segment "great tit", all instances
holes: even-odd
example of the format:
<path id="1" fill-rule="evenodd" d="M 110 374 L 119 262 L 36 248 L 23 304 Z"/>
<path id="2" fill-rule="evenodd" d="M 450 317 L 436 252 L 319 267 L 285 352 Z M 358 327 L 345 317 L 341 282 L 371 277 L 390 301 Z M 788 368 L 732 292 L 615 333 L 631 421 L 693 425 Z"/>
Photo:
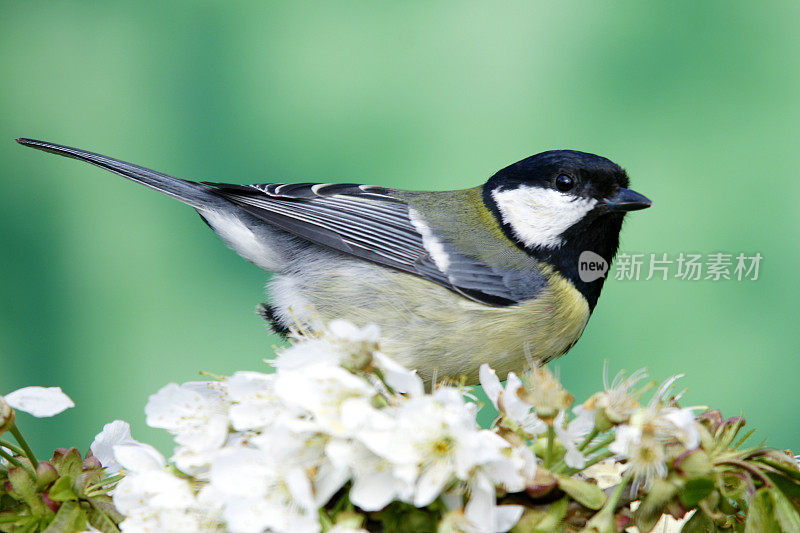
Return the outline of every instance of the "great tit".
<path id="1" fill-rule="evenodd" d="M 410 191 L 347 183 L 269 183 L 249 185 L 188 181 L 88 151 L 30 139 L 17 139 L 23 145 L 88 162 L 163 193 L 193 207 L 226 244 L 250 262 L 274 274 L 269 282 L 270 303 L 261 305 L 261 313 L 278 331 L 300 326 L 313 329 L 339 317 L 361 326 L 374 322 L 382 328 L 381 350 L 409 368 L 417 369 L 426 380 L 446 377 L 476 382 L 480 364 L 487 363 L 501 375 L 521 369 L 528 362 L 545 363 L 566 353 L 579 339 L 598 300 L 605 277 L 583 281 L 578 260 L 583 252 L 594 252 L 609 266 L 618 248 L 620 229 L 626 212 L 650 207 L 650 199 L 627 188 L 630 183 L 624 169 L 602 156 L 571 150 L 552 150 L 528 157 L 498 171 L 482 186 L 456 191 Z"/>

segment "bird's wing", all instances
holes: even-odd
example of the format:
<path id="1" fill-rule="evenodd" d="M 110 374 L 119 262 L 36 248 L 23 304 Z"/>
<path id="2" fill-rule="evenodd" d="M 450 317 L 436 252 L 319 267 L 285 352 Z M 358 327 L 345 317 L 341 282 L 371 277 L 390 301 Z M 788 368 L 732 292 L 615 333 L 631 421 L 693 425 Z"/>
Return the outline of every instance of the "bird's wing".
<path id="1" fill-rule="evenodd" d="M 311 183 L 237 185 L 207 182 L 220 195 L 240 206 L 252 215 L 303 239 L 367 260 L 420 276 L 481 303 L 494 306 L 508 306 L 530 297 L 535 287 L 515 275 L 496 270 L 476 259 L 459 254 L 450 244 L 435 237 L 423 222 L 416 220 L 413 210 L 406 202 L 392 195 L 390 189 L 370 185 Z"/>

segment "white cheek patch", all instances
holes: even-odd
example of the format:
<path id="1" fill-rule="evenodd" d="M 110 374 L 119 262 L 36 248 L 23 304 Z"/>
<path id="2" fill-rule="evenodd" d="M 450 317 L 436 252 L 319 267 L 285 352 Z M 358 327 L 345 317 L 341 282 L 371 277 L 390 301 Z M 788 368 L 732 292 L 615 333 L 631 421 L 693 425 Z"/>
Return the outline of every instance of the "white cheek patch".
<path id="1" fill-rule="evenodd" d="M 598 204 L 595 199 L 578 198 L 555 190 L 528 186 L 521 186 L 515 189 L 491 192 L 504 223 L 508 224 L 519 240 L 529 247 L 558 247 L 563 243 L 562 234 L 581 219 Z"/>
<path id="2" fill-rule="evenodd" d="M 450 258 L 444 247 L 443 243 L 435 236 L 429 226 L 423 222 L 419 215 L 414 209 L 409 209 L 409 220 L 422 237 L 423 245 L 430 255 L 436 266 L 441 272 L 446 274 L 450 264 Z"/>

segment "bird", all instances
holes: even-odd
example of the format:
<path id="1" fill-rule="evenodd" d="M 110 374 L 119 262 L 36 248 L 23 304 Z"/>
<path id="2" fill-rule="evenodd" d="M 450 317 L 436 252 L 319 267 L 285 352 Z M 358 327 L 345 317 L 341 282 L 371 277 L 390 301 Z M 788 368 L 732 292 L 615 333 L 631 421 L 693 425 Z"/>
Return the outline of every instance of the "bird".
<path id="1" fill-rule="evenodd" d="M 598 301 L 606 277 L 582 276 L 580 255 L 588 251 L 608 268 L 617 252 L 623 220 L 628 212 L 651 207 L 650 199 L 630 189 L 626 170 L 605 157 L 575 150 L 550 150 L 530 156 L 499 170 L 480 186 L 460 190 L 414 191 L 351 183 L 263 183 L 247 185 L 185 180 L 96 153 L 43 141 L 19 138 L 22 145 L 96 165 L 189 205 L 230 248 L 252 263 L 273 274 L 268 282 L 269 302 L 259 306 L 259 312 L 277 332 L 324 329 L 332 320 L 343 319 L 361 327 L 376 323 L 381 330 L 380 351 L 419 374 L 427 383 L 444 378 L 477 384 L 480 365 L 487 362 L 499 375 L 552 361 L 569 351 L 580 338 Z"/>

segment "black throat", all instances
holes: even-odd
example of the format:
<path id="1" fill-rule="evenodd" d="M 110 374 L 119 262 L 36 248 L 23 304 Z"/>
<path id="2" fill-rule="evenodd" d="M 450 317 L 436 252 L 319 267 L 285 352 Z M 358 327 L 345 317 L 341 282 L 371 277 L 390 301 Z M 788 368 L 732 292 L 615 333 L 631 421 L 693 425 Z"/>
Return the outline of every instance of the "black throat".
<path id="1" fill-rule="evenodd" d="M 562 244 L 557 247 L 528 247 L 518 239 L 510 225 L 502 221 L 502 216 L 487 186 L 483 192 L 484 203 L 495 215 L 506 237 L 522 250 L 542 262 L 551 266 L 560 274 L 572 283 L 575 288 L 585 297 L 591 313 L 596 305 L 606 278 L 610 273 L 611 265 L 619 246 L 619 235 L 625 213 L 614 213 L 588 217 L 569 228 L 562 236 Z M 586 251 L 593 252 L 601 257 L 609 267 L 604 276 L 588 282 L 582 280 L 580 274 L 580 264 L 581 254 Z"/>

